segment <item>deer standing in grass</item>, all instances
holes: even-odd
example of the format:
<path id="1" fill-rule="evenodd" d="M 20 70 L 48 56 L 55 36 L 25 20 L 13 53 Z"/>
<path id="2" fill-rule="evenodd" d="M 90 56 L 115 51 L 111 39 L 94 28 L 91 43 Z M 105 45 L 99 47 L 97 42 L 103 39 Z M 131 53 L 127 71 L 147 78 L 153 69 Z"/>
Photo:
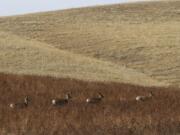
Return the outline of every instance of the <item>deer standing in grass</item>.
<path id="1" fill-rule="evenodd" d="M 25 97 L 23 102 L 13 103 L 12 103 L 8 106 L 11 108 L 19 108 L 20 109 L 27 108 L 29 104 L 29 98 L 27 96 Z"/>
<path id="2" fill-rule="evenodd" d="M 57 98 L 52 100 L 52 105 L 55 106 L 62 106 L 68 103 L 69 101 L 72 97 L 71 98 L 70 94 L 66 94 L 65 97 L 66 98 L 61 99 L 57 99 Z"/>
<path id="3" fill-rule="evenodd" d="M 88 103 L 93 104 L 101 102 L 104 97 L 101 93 L 98 93 L 97 97 L 95 97 L 87 98 L 86 101 Z"/>
<path id="4" fill-rule="evenodd" d="M 144 101 L 144 100 L 152 98 L 153 94 L 151 91 L 147 96 L 138 96 L 135 98 L 137 102 L 138 101 Z"/>

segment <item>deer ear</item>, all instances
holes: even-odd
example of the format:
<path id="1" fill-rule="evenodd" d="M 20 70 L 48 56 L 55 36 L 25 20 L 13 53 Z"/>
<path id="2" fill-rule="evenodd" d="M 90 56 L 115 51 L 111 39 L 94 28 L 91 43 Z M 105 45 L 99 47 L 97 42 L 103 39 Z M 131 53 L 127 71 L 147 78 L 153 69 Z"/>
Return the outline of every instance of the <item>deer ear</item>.
<path id="1" fill-rule="evenodd" d="M 98 95 L 99 93 L 99 96 L 104 97 L 99 91 Z"/>

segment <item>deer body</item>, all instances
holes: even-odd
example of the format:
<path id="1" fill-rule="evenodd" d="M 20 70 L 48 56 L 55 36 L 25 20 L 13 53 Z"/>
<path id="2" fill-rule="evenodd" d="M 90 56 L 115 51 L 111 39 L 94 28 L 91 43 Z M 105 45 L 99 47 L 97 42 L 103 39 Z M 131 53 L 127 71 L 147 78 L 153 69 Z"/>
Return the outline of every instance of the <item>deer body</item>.
<path id="1" fill-rule="evenodd" d="M 13 108 L 24 109 L 22 108 L 27 108 L 29 104 L 29 101 L 28 97 L 25 97 L 24 100 L 24 102 L 14 103 L 12 103 L 8 106 L 13 109 Z"/>
<path id="2" fill-rule="evenodd" d="M 57 106 L 62 106 L 68 103 L 70 98 L 71 98 L 70 94 L 67 94 L 64 99 L 53 99 L 52 101 L 52 105 Z"/>
<path id="3" fill-rule="evenodd" d="M 98 103 L 102 100 L 104 96 L 100 93 L 99 92 L 97 97 L 94 97 L 88 98 L 87 97 L 86 102 L 89 103 L 93 104 Z"/>
<path id="4" fill-rule="evenodd" d="M 153 95 L 151 91 L 149 94 L 150 95 L 144 96 L 138 96 L 135 98 L 137 102 L 138 101 L 143 101 L 152 97 Z"/>

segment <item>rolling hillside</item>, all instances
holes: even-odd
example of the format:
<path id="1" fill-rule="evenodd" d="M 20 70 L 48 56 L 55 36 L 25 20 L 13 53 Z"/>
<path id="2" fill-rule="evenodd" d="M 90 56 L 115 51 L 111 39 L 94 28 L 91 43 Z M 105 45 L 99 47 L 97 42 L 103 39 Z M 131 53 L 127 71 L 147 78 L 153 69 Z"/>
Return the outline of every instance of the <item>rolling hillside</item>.
<path id="1" fill-rule="evenodd" d="M 154 86 L 158 85 L 159 86 L 164 84 L 154 80 L 147 76 L 141 73 L 139 73 L 131 69 L 127 69 L 127 68 L 116 65 L 109 62 L 105 62 L 92 58 L 70 53 L 69 52 L 60 50 L 46 44 L 43 44 L 39 42 L 35 41 L 22 39 L 16 36 L 5 33 L 0 32 L 0 72 L 19 74 L 26 74 L 41 75 L 45 76 L 49 75 L 50 76 L 70 78 L 75 78 L 83 80 L 96 81 L 114 81 L 118 82 L 131 83 L 134 79 L 133 83 L 136 84 L 148 86 L 154 85 Z"/>
<path id="2" fill-rule="evenodd" d="M 180 99 L 180 83 L 180 1 L 170 1 L 148 2 L 140 2 L 136 3 L 104 6 L 82 8 L 32 14 L 6 17 L 0 17 L 0 121 L 0 135 L 93 135 L 180 135 Z M 62 99 L 67 92 L 73 97 L 69 100 L 64 102 L 63 106 L 52 106 L 52 99 Z M 86 103 L 86 98 L 95 97 L 99 91 L 105 97 L 97 103 L 93 104 Z M 29 97 L 29 102 L 23 102 L 24 97 Z M 10 107 L 13 103 L 15 108 Z M 143 99 L 138 101 L 137 97 Z M 18 105 L 24 106 L 19 108 Z M 152 96 L 148 95 L 152 92 Z"/>
<path id="3" fill-rule="evenodd" d="M 40 13 L 18 16 L 0 18 L 0 31 L 7 32 L 29 40 L 38 41 L 42 43 L 41 46 L 46 44 L 60 50 L 64 50 L 74 54 L 76 54 L 99 60 L 103 63 L 110 63 L 115 65 L 108 68 L 118 76 L 120 74 L 116 74 L 119 69 L 113 67 L 125 67 L 128 69 L 132 69 L 137 72 L 152 77 L 152 79 L 164 82 L 167 84 L 175 85 L 179 85 L 180 81 L 180 48 L 179 44 L 180 40 L 180 1 L 165 1 L 163 2 L 150 2 L 105 6 L 75 9 L 61 11 Z M 131 82 L 136 81 L 132 77 Z"/>

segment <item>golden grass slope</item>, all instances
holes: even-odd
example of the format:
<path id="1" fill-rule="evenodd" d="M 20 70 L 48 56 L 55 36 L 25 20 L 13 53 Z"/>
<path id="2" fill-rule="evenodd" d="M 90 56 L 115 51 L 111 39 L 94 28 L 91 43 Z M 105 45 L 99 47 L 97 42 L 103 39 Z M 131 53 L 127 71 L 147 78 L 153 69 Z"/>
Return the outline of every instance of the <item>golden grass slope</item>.
<path id="1" fill-rule="evenodd" d="M 115 81 L 127 83 L 132 83 L 136 84 L 149 86 L 150 85 L 163 85 L 163 83 L 160 83 L 143 74 L 127 68 L 107 62 L 102 61 L 75 54 L 60 50 L 46 44 L 43 44 L 39 42 L 22 39 L 16 36 L 11 35 L 6 33 L 0 32 L 0 72 L 20 74 L 46 75 L 60 77 L 67 77 L 72 78 L 83 79 L 91 81 Z"/>
<path id="2" fill-rule="evenodd" d="M 50 12 L 2 18 L 0 20 L 0 30 L 9 32 L 19 36 L 24 37 L 46 43 L 58 49 L 63 49 L 78 54 L 112 63 L 120 66 L 124 65 L 128 68 L 132 68 L 139 72 L 140 72 L 159 80 L 174 85 L 180 85 L 180 5 L 180 1 L 162 1 L 160 2 L 147 2 L 128 4 L 95 7 L 78 9 L 74 9 L 54 12 Z M 110 70 L 113 72 L 113 68 Z"/>

